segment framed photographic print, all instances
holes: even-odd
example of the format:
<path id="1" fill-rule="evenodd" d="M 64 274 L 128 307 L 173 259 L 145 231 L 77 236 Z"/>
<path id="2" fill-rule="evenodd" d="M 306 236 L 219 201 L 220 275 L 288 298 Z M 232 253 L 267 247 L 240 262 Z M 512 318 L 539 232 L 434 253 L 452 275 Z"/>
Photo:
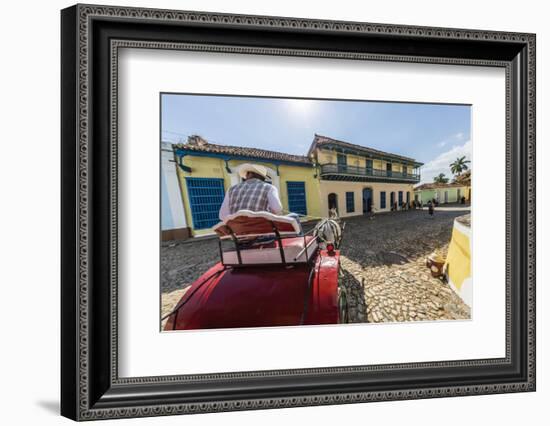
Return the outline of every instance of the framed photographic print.
<path id="1" fill-rule="evenodd" d="M 77 420 L 148 416 L 527 391 L 535 391 L 535 35 L 502 32 L 115 7 L 77 5 L 62 11 L 62 415 Z"/>

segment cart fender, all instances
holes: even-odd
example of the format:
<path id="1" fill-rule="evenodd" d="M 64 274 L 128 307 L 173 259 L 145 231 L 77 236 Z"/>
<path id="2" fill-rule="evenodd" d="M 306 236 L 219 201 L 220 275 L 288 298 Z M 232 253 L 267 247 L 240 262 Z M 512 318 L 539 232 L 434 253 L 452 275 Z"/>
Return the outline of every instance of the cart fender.
<path id="1" fill-rule="evenodd" d="M 312 286 L 309 304 L 305 324 L 338 324 L 338 282 L 339 260 L 340 254 L 338 250 L 330 254 L 326 250 L 322 250 L 316 262 L 315 268 L 316 268 L 312 281 Z"/>

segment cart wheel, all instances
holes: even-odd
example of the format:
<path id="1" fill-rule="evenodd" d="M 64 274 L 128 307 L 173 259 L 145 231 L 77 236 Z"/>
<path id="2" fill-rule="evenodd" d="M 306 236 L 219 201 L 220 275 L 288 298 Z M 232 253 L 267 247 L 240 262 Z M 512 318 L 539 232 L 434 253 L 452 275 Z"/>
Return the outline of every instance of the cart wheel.
<path id="1" fill-rule="evenodd" d="M 350 323 L 349 322 L 349 316 L 347 296 L 346 291 L 344 288 L 340 287 L 338 289 L 338 301 L 339 319 L 339 323 L 344 324 Z"/>

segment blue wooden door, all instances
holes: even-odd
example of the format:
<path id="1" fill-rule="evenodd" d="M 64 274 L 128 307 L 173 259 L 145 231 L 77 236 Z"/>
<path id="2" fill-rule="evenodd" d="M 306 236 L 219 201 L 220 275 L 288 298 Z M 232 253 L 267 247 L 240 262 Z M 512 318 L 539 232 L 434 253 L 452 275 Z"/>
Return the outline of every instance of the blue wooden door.
<path id="1" fill-rule="evenodd" d="M 290 212 L 295 213 L 302 215 L 307 215 L 307 207 L 305 186 L 305 182 L 295 181 L 287 181 L 288 203 L 288 207 Z"/>
<path id="2" fill-rule="evenodd" d="M 210 228 L 219 222 L 219 211 L 224 198 L 224 180 L 217 178 L 186 178 L 186 182 L 188 191 L 189 204 L 191 211 L 193 223 L 193 228 L 198 230 Z"/>
<path id="3" fill-rule="evenodd" d="M 363 203 L 363 212 L 364 214 L 370 212 L 372 209 L 372 189 L 370 188 L 364 188 L 362 193 Z"/>

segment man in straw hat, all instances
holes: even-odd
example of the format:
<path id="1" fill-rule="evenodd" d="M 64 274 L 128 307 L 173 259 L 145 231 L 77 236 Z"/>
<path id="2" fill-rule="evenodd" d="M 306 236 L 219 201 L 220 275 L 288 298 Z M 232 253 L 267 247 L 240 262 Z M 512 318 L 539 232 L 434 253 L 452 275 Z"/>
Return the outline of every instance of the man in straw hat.
<path id="1" fill-rule="evenodd" d="M 246 163 L 240 167 L 239 175 L 244 181 L 231 187 L 226 194 L 224 200 L 220 209 L 219 216 L 222 221 L 228 216 L 235 213 L 240 210 L 265 211 L 275 214 L 280 214 L 283 210 L 278 191 L 276 187 L 266 182 L 267 174 L 267 169 L 260 165 Z"/>

